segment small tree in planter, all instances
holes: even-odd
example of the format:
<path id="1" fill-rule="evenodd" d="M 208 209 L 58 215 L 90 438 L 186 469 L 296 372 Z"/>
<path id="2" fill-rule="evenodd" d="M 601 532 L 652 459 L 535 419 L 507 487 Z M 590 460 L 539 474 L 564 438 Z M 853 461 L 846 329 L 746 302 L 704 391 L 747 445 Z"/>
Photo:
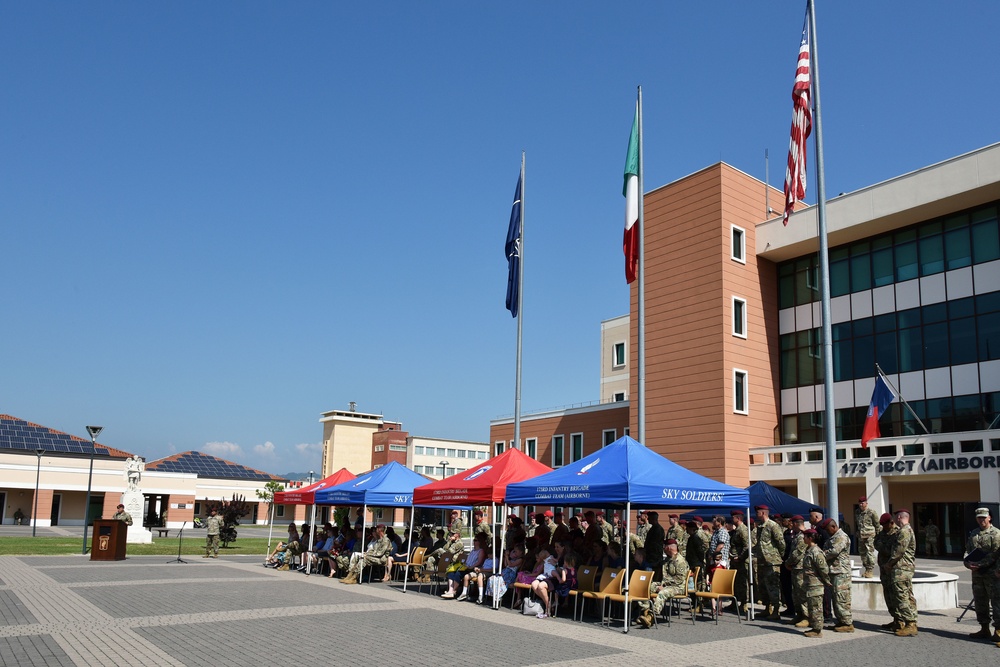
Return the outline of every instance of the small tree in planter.
<path id="1" fill-rule="evenodd" d="M 251 505 L 245 501 L 244 497 L 235 493 L 230 501 L 223 500 L 219 503 L 209 506 L 210 510 L 214 507 L 223 519 L 224 525 L 220 532 L 220 538 L 223 548 L 228 548 L 229 543 L 236 541 L 237 537 L 237 532 L 236 528 L 239 524 L 239 518 L 248 515 L 251 511 Z"/>

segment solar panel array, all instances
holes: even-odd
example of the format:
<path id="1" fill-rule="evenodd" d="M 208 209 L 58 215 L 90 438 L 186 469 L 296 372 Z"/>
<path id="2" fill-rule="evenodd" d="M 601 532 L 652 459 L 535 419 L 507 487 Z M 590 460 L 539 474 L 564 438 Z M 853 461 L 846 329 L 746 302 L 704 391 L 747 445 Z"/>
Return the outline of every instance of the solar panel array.
<path id="1" fill-rule="evenodd" d="M 2 417 L 0 421 L 0 449 L 7 449 L 24 450 L 33 452 L 39 448 L 49 452 L 84 454 L 88 455 L 92 453 L 101 456 L 110 456 L 108 449 L 100 445 L 93 446 L 91 441 L 55 431 L 42 426 L 31 424 L 24 420 Z"/>
<path id="2" fill-rule="evenodd" d="M 216 457 L 193 451 L 170 457 L 147 465 L 147 470 L 153 470 L 167 472 L 192 473 L 204 478 L 214 478 L 269 481 L 275 478 L 271 475 L 242 465 L 226 461 Z"/>

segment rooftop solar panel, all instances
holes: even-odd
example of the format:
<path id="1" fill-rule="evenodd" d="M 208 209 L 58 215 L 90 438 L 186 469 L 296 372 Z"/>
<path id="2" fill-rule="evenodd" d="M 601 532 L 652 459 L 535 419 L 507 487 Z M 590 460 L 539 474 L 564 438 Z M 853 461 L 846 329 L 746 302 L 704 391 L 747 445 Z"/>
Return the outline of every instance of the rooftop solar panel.
<path id="1" fill-rule="evenodd" d="M 1 416 L 0 421 L 0 449 L 33 451 L 37 449 L 48 451 L 87 454 L 93 452 L 97 455 L 104 456 L 110 456 L 110 451 L 106 447 L 99 445 L 95 447 L 91 441 L 55 431 L 51 429 L 7 416 Z"/>

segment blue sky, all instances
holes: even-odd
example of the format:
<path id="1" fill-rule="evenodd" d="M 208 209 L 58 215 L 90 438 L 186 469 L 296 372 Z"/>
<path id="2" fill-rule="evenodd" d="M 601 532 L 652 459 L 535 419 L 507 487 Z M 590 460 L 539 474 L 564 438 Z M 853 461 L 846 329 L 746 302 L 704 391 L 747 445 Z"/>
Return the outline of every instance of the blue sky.
<path id="1" fill-rule="evenodd" d="M 805 2 L 763 3 L 547 3 L 185 3 L 4 3 L 0 8 L 0 219 L 2 251 L 0 411 L 82 436 L 86 423 L 105 425 L 102 442 L 153 459 L 194 448 L 276 473 L 319 468 L 320 413 L 356 401 L 360 410 L 385 414 L 415 435 L 487 441 L 490 419 L 513 413 L 515 323 L 504 308 L 506 265 L 502 250 L 521 151 L 527 150 L 523 407 L 525 412 L 598 399 L 600 321 L 628 311 L 622 256 L 622 173 L 637 84 L 643 85 L 647 191 L 721 160 L 763 179 L 765 148 L 771 152 L 770 182 L 780 189 L 792 111 L 790 95 Z M 879 2 L 820 2 L 818 31 L 828 194 L 835 196 L 997 141 L 999 3 Z M 810 161 L 808 202 L 815 202 L 814 167 Z"/>

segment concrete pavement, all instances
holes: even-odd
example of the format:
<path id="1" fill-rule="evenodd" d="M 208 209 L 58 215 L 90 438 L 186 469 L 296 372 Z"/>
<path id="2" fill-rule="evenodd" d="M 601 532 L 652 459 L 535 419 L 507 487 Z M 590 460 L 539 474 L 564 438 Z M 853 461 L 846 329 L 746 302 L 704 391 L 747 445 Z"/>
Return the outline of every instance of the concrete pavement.
<path id="1" fill-rule="evenodd" d="M 447 601 L 414 591 L 403 594 L 397 584 L 342 585 L 328 578 L 262 568 L 258 557 L 191 558 L 187 564 L 169 563 L 166 557 L 135 557 L 112 563 L 91 562 L 83 556 L 33 557 L 0 557 L 0 665 L 48 665 L 253 665 L 277 663 L 363 664 L 374 661 L 381 667 L 469 665 L 490 661 L 511 665 L 561 664 L 588 667 L 633 663 L 685 665 L 825 665 L 868 664 L 892 665 L 991 664 L 1000 659 L 1000 650 L 991 643 L 969 641 L 964 635 L 977 629 L 973 612 L 956 624 L 961 609 L 921 614 L 919 636 L 899 639 L 876 629 L 886 618 L 877 614 L 856 613 L 856 634 L 825 633 L 821 639 L 807 640 L 793 627 L 760 621 L 739 625 L 731 614 L 718 626 L 707 620 L 693 625 L 689 618 L 650 630 L 633 627 L 629 634 L 601 628 L 596 618 L 580 624 L 568 619 L 540 619 L 463 602 Z"/>

